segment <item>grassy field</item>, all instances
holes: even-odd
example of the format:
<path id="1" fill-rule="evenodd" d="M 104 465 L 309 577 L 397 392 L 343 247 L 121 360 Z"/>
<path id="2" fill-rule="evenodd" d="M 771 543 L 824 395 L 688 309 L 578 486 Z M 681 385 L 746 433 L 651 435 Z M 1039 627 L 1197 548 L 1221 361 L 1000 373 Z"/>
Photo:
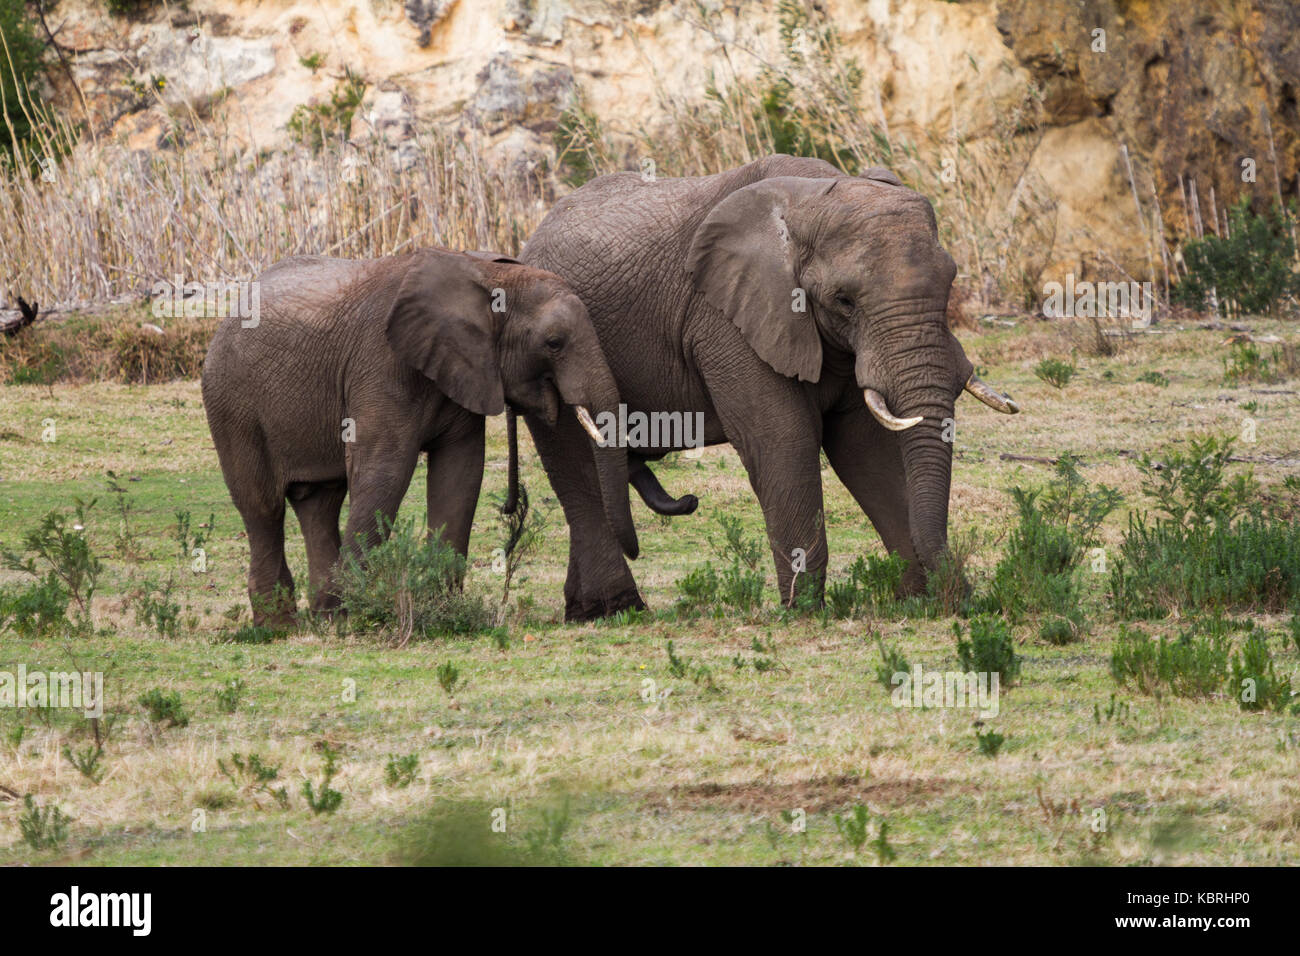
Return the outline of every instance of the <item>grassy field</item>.
<path id="1" fill-rule="evenodd" d="M 760 513 L 736 454 L 728 445 L 656 469 L 669 492 L 701 496 L 696 515 L 662 520 L 635 503 L 643 551 L 633 568 L 653 616 L 581 627 L 560 624 L 567 531 L 531 446 L 524 440 L 523 476 L 537 508 L 549 514 L 541 546 L 513 587 L 504 649 L 488 636 L 417 641 L 397 651 L 376 638 L 309 629 L 270 644 L 234 644 L 230 635 L 247 620 L 247 544 L 218 469 L 195 381 L 153 385 L 11 385 L 0 388 L 0 548 L 15 549 L 46 512 L 96 497 L 85 533 L 104 563 L 89 636 L 36 640 L 0 633 L 0 670 L 104 670 L 111 723 L 96 783 L 71 763 L 92 733 L 79 712 L 0 708 L 0 862 L 112 864 L 359 864 L 460 861 L 619 864 L 995 864 L 1294 863 L 1300 860 L 1300 718 L 1285 712 L 1244 713 L 1226 693 L 1202 699 L 1145 696 L 1117 686 L 1108 666 L 1118 624 L 1103 604 L 1104 575 L 1093 575 L 1088 634 L 1064 647 L 1040 643 L 1035 620 L 1014 628 L 1023 670 L 985 726 L 1006 738 L 994 757 L 981 753 L 969 709 L 897 709 L 876 677 L 879 638 L 925 668 L 955 668 L 954 618 L 886 614 L 847 621 L 780 614 L 769 579 L 765 609 L 751 616 L 680 620 L 671 612 L 680 578 L 710 559 L 719 514 L 739 515 L 750 534 L 761 535 Z M 989 579 L 1015 515 L 1008 487 L 1040 485 L 1052 471 L 1037 459 L 1076 453 L 1086 479 L 1120 488 L 1125 500 L 1101 531 L 1105 546 L 1115 546 L 1129 509 L 1146 507 L 1133 457 L 1172 448 L 1202 433 L 1240 435 L 1249 416 L 1258 440 L 1236 446 L 1266 491 L 1278 487 L 1300 456 L 1300 401 L 1293 383 L 1224 384 L 1225 329 L 1178 328 L 1130 338 L 1109 358 L 1077 353 L 1078 373 L 1060 390 L 1034 376 L 1039 359 L 1069 357 L 1091 331 L 1031 321 L 961 337 L 984 377 L 1016 397 L 1025 413 L 1001 417 L 968 397 L 959 404 L 950 530 L 976 542 L 967 570 L 978 591 Z M 505 489 L 504 423 L 489 422 L 489 464 L 471 546 L 469 588 L 498 601 L 502 584 L 490 558 L 501 537 L 492 499 Z M 829 469 L 824 472 L 832 581 L 859 555 L 882 553 L 876 534 Z M 179 636 L 165 639 L 136 619 L 134 591 L 172 575 L 182 609 Z M 19 834 L 25 794 L 67 815 L 66 837 L 36 851 Z M 178 510 L 209 528 L 207 573 L 193 574 L 175 542 Z M 189 724 L 162 728 L 137 701 L 153 688 L 180 694 Z M 106 472 L 114 472 L 125 490 L 135 548 L 115 546 L 122 530 Z M 303 792 L 306 781 L 342 794 L 335 811 L 315 813 Z M 279 770 L 265 785 L 234 768 L 235 753 Z M 290 564 L 300 585 L 307 578 L 301 538 L 290 519 Z M 402 513 L 423 517 L 423 464 Z M 1172 636 L 1181 624 L 1178 612 L 1145 628 Z M 1282 613 L 1254 617 L 1274 635 L 1290 620 Z M 1295 649 L 1274 654 L 1282 673 L 1298 671 Z M 460 675 L 451 694 L 436 671 L 450 662 Z M 217 691 L 243 681 L 234 712 Z M 1290 335 L 1282 325 L 1258 320 L 1251 332 Z M 692 663 L 675 677 L 666 645 Z"/>

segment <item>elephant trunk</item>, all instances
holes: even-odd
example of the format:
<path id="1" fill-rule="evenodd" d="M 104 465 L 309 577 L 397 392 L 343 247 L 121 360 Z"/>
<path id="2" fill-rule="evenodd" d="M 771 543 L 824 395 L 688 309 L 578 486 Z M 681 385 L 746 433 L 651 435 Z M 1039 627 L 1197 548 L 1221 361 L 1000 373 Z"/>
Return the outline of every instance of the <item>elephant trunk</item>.
<path id="1" fill-rule="evenodd" d="M 636 529 L 632 517 L 628 486 L 628 457 L 626 448 L 615 444 L 601 445 L 593 441 L 592 446 L 602 501 L 607 520 L 624 554 L 631 560 L 640 554 Z M 615 381 L 602 360 L 594 371 L 594 363 L 588 364 L 584 373 L 584 384 L 582 388 L 566 387 L 562 375 L 557 383 L 564 403 L 574 407 L 572 414 L 577 415 L 580 407 L 595 418 L 606 412 L 618 417 L 619 395 Z"/>
<path id="2" fill-rule="evenodd" d="M 897 426 L 881 421 L 897 434 L 908 493 L 908 515 L 914 552 L 926 572 L 937 570 L 948 550 L 947 526 L 952 463 L 955 370 L 952 351 L 942 313 L 931 315 L 927 312 L 923 317 L 905 316 L 899 326 L 908 330 L 899 337 L 906 344 L 901 366 L 890 367 L 886 362 L 883 371 L 889 408 L 871 409 L 879 421 L 884 413 L 894 416 Z"/>
<path id="3" fill-rule="evenodd" d="M 517 507 L 519 498 L 519 474 L 518 455 L 517 414 L 513 406 L 507 406 L 506 411 L 507 440 L 508 448 L 508 483 L 507 498 L 500 510 L 503 515 L 513 515 Z"/>

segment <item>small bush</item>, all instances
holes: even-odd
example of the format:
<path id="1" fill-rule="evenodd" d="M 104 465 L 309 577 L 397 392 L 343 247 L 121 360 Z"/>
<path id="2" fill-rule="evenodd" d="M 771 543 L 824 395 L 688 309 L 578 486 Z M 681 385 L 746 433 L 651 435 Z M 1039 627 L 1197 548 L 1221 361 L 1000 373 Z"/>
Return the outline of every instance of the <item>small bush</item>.
<path id="1" fill-rule="evenodd" d="M 410 518 L 392 523 L 380 516 L 381 526 L 387 534 L 386 540 L 363 549 L 361 558 L 346 552 L 339 568 L 336 585 L 351 628 L 379 628 L 387 632 L 390 645 L 405 646 L 413 636 L 474 633 L 493 626 L 493 615 L 482 599 L 465 593 L 460 586 L 465 570 L 465 560 L 437 535 L 426 536 Z"/>
<path id="2" fill-rule="evenodd" d="M 22 538 L 23 554 L 5 550 L 3 555 L 5 568 L 22 572 L 45 583 L 39 595 L 28 594 L 29 599 L 48 604 L 57 597 L 51 583 L 55 580 L 78 607 L 78 626 L 85 631 L 90 628 L 90 606 L 102 567 L 100 560 L 92 552 L 84 530 L 88 522 L 87 514 L 95 504 L 94 499 L 87 503 L 77 499 L 71 521 L 59 511 L 47 512 L 37 527 L 26 532 Z"/>
<path id="3" fill-rule="evenodd" d="M 1072 362 L 1056 359 L 1044 359 L 1037 364 L 1034 370 L 1036 376 L 1041 380 L 1058 389 L 1063 389 L 1071 380 L 1077 371 L 1076 367 Z"/>
<path id="4" fill-rule="evenodd" d="M 1014 682 L 1022 669 L 1008 625 L 1002 618 L 990 615 L 976 615 L 969 621 L 969 640 L 962 640 L 962 629 L 960 623 L 954 623 L 953 629 L 958 641 L 957 648 L 959 667 L 964 672 L 999 674 L 1001 686 L 1007 686 Z"/>
<path id="5" fill-rule="evenodd" d="M 388 786 L 394 788 L 405 788 L 415 781 L 419 766 L 419 754 L 410 754 L 403 756 L 391 755 L 385 766 L 385 779 Z"/>
<path id="6" fill-rule="evenodd" d="M 1150 384 L 1161 388 L 1168 387 L 1170 383 L 1168 377 L 1158 371 L 1151 370 L 1143 373 L 1137 377 L 1136 381 L 1140 383 Z"/>
<path id="7" fill-rule="evenodd" d="M 318 153 L 327 140 L 344 140 L 348 137 L 355 113 L 363 101 L 366 90 L 366 83 L 349 68 L 345 68 L 344 77 L 338 82 L 327 103 L 298 105 L 286 125 L 291 138 Z"/>
<path id="8" fill-rule="evenodd" d="M 254 625 L 245 625 L 226 635 L 227 639 L 236 644 L 251 644 L 255 645 L 270 643 L 284 636 L 284 633 L 270 627 Z"/>
<path id="9" fill-rule="evenodd" d="M 139 698 L 138 703 L 144 709 L 151 724 L 160 730 L 170 727 L 187 727 L 190 719 L 184 708 L 179 693 L 175 692 L 166 693 L 155 687 Z"/>
<path id="10" fill-rule="evenodd" d="M 164 583 L 147 582 L 136 592 L 134 603 L 134 611 L 137 623 L 150 628 L 161 638 L 174 639 L 179 635 L 181 604 L 172 597 L 176 586 L 170 575 Z"/>
<path id="11" fill-rule="evenodd" d="M 1259 497 L 1259 488 L 1248 468 L 1230 479 L 1227 472 L 1233 441 L 1211 437 L 1192 440 L 1189 451 L 1166 453 L 1163 463 L 1145 455 L 1138 460 L 1145 494 L 1156 503 L 1156 514 L 1132 513 L 1122 538 L 1120 556 L 1110 571 L 1110 600 L 1121 618 L 1147 618 L 1161 616 L 1174 608 L 1219 610 L 1246 608 L 1281 610 L 1300 592 L 1300 526 L 1289 518 L 1286 502 L 1278 509 Z"/>
<path id="12" fill-rule="evenodd" d="M 1271 384 L 1287 380 L 1300 374 L 1300 352 L 1295 345 L 1284 343 L 1272 348 L 1268 354 L 1263 353 L 1253 342 L 1236 342 L 1228 356 L 1224 358 L 1224 381 L 1228 386 L 1254 382 Z"/>
<path id="13" fill-rule="evenodd" d="M 1231 665 L 1231 684 L 1241 709 L 1245 711 L 1258 711 L 1267 709 L 1280 712 L 1289 707 L 1292 696 L 1291 680 L 1289 676 L 1278 676 L 1265 636 L 1258 633 L 1251 633 L 1233 655 Z"/>
<path id="14" fill-rule="evenodd" d="M 1300 278 L 1293 269 L 1294 245 L 1288 220 L 1295 221 L 1294 209 L 1288 216 L 1277 204 L 1264 216 L 1251 211 L 1248 197 L 1230 207 L 1227 238 L 1211 235 L 1188 241 L 1182 250 L 1188 274 L 1171 290 L 1171 301 L 1204 312 L 1209 306 L 1212 292 L 1229 315 L 1274 313 L 1287 298 L 1300 292 Z"/>
<path id="15" fill-rule="evenodd" d="M 849 568 L 847 580 L 831 582 L 826 589 L 827 610 L 836 618 L 852 618 L 865 611 L 885 609 L 895 601 L 908 561 L 899 555 L 889 554 L 884 556 L 871 555 L 857 558 Z"/>
<path id="16" fill-rule="evenodd" d="M 8 626 L 20 637 L 28 640 L 58 636 L 68 623 L 66 614 L 69 598 L 68 592 L 55 573 L 51 571 L 42 579 L 32 585 L 0 591 L 0 629 Z"/>
<path id="17" fill-rule="evenodd" d="M 1227 676 L 1229 642 L 1224 629 L 1219 626 L 1201 624 L 1181 633 L 1176 640 L 1170 641 L 1163 637 L 1153 640 L 1145 634 L 1122 625 L 1113 645 L 1110 668 L 1113 679 L 1121 686 L 1130 686 L 1141 693 L 1158 697 L 1168 695 L 1187 698 L 1203 698 L 1220 691 Z"/>
<path id="18" fill-rule="evenodd" d="M 223 713 L 230 714 L 236 713 L 242 698 L 244 687 L 244 682 L 242 678 L 236 678 L 214 691 L 219 710 Z"/>
<path id="19" fill-rule="evenodd" d="M 1060 646 L 1075 642 L 1082 638 L 1085 630 L 1084 618 L 1081 612 L 1076 609 L 1062 615 L 1050 617 L 1044 621 L 1040 627 L 1039 634 L 1040 639 L 1049 644 Z"/>
<path id="20" fill-rule="evenodd" d="M 337 761 L 340 753 L 327 742 L 322 742 L 320 749 L 324 757 L 323 779 L 319 787 L 314 786 L 311 779 L 304 781 L 302 790 L 309 806 L 315 814 L 332 814 L 340 807 L 343 800 L 343 794 L 330 786 L 337 773 Z"/>
<path id="21" fill-rule="evenodd" d="M 435 673 L 440 686 L 449 697 L 454 696 L 454 691 L 460 680 L 460 672 L 454 663 L 446 662 L 438 666 Z"/>
<path id="22" fill-rule="evenodd" d="M 33 850 L 56 849 L 66 841 L 69 818 L 56 806 L 40 807 L 30 793 L 24 796 L 24 811 L 19 817 L 19 826 L 23 839 Z"/>
<path id="23" fill-rule="evenodd" d="M 1029 490 L 1017 486 L 1010 490 L 1019 515 L 995 572 L 989 592 L 979 603 L 990 611 L 1001 611 L 1014 621 L 1030 612 L 1052 612 L 1073 622 L 1081 622 L 1078 570 L 1088 548 L 1095 546 L 1100 525 L 1122 499 L 1118 491 L 1103 484 L 1091 489 L 1079 471 L 1076 458 L 1063 454 L 1056 463 L 1054 477 L 1045 488 Z"/>
<path id="24" fill-rule="evenodd" d="M 678 613 L 724 615 L 730 610 L 752 618 L 762 607 L 766 582 L 765 575 L 758 569 L 766 550 L 760 540 L 745 536 L 739 517 L 722 514 L 716 519 L 722 533 L 721 538 L 710 538 L 710 545 L 716 556 L 724 563 L 720 573 L 710 561 L 678 580 Z"/>
<path id="25" fill-rule="evenodd" d="M 997 757 L 1005 740 L 1004 735 L 991 731 L 986 732 L 976 729 L 975 734 L 979 754 L 991 758 Z"/>
<path id="26" fill-rule="evenodd" d="M 910 673 L 911 665 L 897 647 L 886 648 L 882 638 L 877 633 L 876 640 L 882 662 L 876 671 L 876 679 L 887 692 L 892 692 L 896 685 L 893 678 L 896 673 Z"/>

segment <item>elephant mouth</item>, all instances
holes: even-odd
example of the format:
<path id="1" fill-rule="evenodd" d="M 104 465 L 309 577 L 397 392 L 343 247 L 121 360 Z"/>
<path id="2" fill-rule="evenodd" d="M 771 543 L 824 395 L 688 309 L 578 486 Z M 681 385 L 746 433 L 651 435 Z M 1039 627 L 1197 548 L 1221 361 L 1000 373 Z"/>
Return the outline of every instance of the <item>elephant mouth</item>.
<path id="1" fill-rule="evenodd" d="M 559 413 L 563 400 L 558 388 L 553 379 L 547 377 L 542 380 L 540 386 L 542 414 L 549 427 L 555 427 L 558 421 Z"/>

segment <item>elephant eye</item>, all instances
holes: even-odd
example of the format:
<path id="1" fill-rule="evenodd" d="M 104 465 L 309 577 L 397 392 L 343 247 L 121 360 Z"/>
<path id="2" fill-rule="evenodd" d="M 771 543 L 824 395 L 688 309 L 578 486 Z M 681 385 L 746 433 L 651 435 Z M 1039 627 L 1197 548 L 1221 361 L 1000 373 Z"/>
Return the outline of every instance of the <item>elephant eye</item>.
<path id="1" fill-rule="evenodd" d="M 834 301 L 836 305 L 845 311 L 851 312 L 855 307 L 854 300 L 848 295 L 841 292 L 834 295 Z"/>
<path id="2" fill-rule="evenodd" d="M 553 352 L 559 352 L 563 347 L 565 343 L 564 338 L 559 335 L 552 335 L 546 338 L 545 343 L 547 349 Z"/>

